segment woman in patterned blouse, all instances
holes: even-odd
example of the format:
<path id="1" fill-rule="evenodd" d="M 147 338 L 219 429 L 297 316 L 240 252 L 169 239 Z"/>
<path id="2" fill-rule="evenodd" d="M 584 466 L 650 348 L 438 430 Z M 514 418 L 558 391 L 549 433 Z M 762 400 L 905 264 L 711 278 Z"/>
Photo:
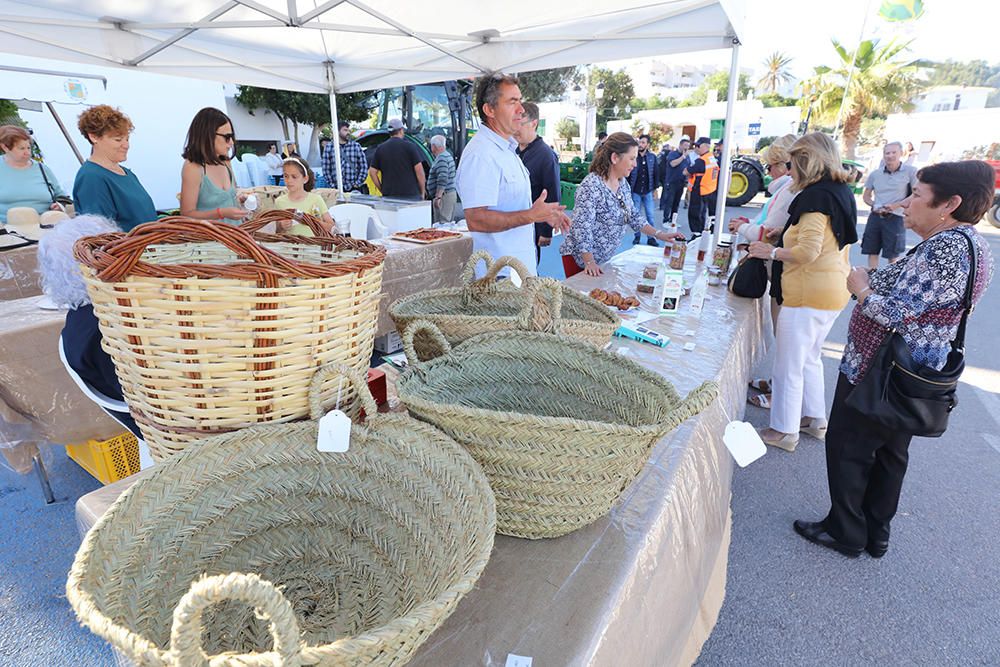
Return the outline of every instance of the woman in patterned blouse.
<path id="1" fill-rule="evenodd" d="M 583 270 L 590 276 L 602 276 L 600 265 L 612 257 L 619 246 L 626 228 L 665 241 L 683 237 L 675 233 L 656 230 L 633 205 L 627 178 L 636 164 L 639 143 L 628 133 L 617 132 L 610 135 L 597 149 L 588 174 L 577 189 L 572 222 L 560 249 L 567 278 Z"/>
<path id="2" fill-rule="evenodd" d="M 968 282 L 972 258 L 967 238 L 972 240 L 976 249 L 976 278 L 973 287 L 973 304 L 980 299 L 992 277 L 993 262 L 989 246 L 973 227 L 989 208 L 994 197 L 994 175 L 992 167 L 981 161 L 941 163 L 920 170 L 911 196 L 903 202 L 905 225 L 924 240 L 899 262 L 871 273 L 856 266 L 849 275 L 846 286 L 858 301 L 850 320 L 848 338 L 826 436 L 827 471 L 832 508 L 822 522 L 795 521 L 794 528 L 803 538 L 855 558 L 863 549 L 879 559 L 888 548 L 890 522 L 896 511 L 905 472 L 911 435 L 890 431 L 845 405 L 846 397 L 867 372 L 873 357 L 889 329 L 895 329 L 905 340 L 914 361 L 939 370 L 944 367 L 963 312 L 962 302 Z"/>

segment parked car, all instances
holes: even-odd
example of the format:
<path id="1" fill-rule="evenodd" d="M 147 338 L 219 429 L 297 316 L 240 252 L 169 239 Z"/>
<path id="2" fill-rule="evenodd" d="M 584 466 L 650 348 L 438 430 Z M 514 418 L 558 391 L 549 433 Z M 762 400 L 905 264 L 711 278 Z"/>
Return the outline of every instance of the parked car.
<path id="1" fill-rule="evenodd" d="M 993 205 L 987 213 L 987 220 L 996 227 L 1000 228 L 1000 160 L 986 160 L 993 167 L 995 174 L 995 193 Z"/>

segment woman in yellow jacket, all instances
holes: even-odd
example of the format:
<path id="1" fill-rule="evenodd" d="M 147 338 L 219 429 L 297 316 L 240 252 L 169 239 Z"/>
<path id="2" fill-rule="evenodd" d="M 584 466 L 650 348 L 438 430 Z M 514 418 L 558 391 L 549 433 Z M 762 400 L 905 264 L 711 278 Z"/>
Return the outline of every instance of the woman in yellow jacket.
<path id="1" fill-rule="evenodd" d="M 811 133 L 797 140 L 790 150 L 793 178 L 799 193 L 790 206 L 788 221 L 777 247 L 761 241 L 750 245 L 751 256 L 774 260 L 772 275 L 772 294 L 782 306 L 777 321 L 770 428 L 761 430 L 760 435 L 766 444 L 793 451 L 802 431 L 821 439 L 825 436 L 827 421 L 821 348 L 835 320 L 849 300 L 846 278 L 850 270 L 848 257 L 849 245 L 857 241 L 855 199 L 847 184 L 850 175 L 844 170 L 836 144 L 823 133 Z"/>

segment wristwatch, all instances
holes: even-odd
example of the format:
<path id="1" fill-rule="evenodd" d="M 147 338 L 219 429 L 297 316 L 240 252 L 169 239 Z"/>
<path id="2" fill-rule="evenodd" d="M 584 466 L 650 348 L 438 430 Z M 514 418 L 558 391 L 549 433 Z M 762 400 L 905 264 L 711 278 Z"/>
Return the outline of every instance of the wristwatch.
<path id="1" fill-rule="evenodd" d="M 769 259 L 773 261 L 776 260 L 776 254 L 778 250 L 778 246 L 775 246 L 771 251 L 769 257 Z"/>

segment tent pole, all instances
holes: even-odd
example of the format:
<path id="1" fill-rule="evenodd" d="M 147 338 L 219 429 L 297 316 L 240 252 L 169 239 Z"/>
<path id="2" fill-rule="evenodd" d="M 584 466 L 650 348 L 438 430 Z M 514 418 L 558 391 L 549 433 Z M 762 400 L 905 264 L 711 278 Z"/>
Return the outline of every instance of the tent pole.
<path id="1" fill-rule="evenodd" d="M 62 120 L 51 102 L 44 102 L 56 122 L 61 132 L 66 139 L 79 162 L 82 166 L 84 163 L 84 159 L 66 128 Z"/>
<path id="2" fill-rule="evenodd" d="M 332 63 L 327 62 L 327 72 L 333 143 L 334 149 L 334 154 L 337 176 L 336 180 L 338 193 L 338 199 L 345 199 L 345 194 L 343 185 L 339 129 L 339 124 L 335 91 L 335 77 Z M 329 182 L 328 174 L 324 174 Z"/>
<path id="3" fill-rule="evenodd" d="M 732 43 L 732 56 L 728 91 L 725 122 L 722 140 L 723 144 L 722 164 L 720 166 L 720 177 L 718 182 L 716 212 L 716 227 L 713 240 L 717 244 L 721 238 L 722 230 L 726 225 L 725 219 L 726 199 L 730 184 L 731 154 L 733 148 L 734 130 L 733 118 L 736 99 L 738 92 L 739 68 L 739 55 L 740 43 L 738 39 L 734 37 Z"/>

